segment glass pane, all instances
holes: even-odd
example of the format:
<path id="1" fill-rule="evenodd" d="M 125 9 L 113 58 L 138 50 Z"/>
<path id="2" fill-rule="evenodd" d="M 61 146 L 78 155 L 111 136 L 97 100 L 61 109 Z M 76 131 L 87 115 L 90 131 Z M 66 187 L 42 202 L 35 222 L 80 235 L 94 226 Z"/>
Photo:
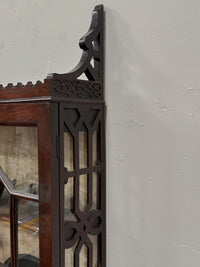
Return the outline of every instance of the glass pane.
<path id="1" fill-rule="evenodd" d="M 69 132 L 65 132 L 64 135 L 64 167 L 65 167 L 70 171 L 74 170 L 74 166 L 73 162 L 74 164 L 73 148 L 73 139 L 70 133 Z"/>
<path id="2" fill-rule="evenodd" d="M 79 168 L 86 168 L 87 166 L 87 131 L 83 131 L 79 132 Z"/>
<path id="3" fill-rule="evenodd" d="M 9 196 L 6 190 L 4 189 L 2 196 L 1 194 L 0 203 L 0 266 L 11 256 L 10 247 L 10 224 L 9 219 L 10 221 L 9 210 Z"/>
<path id="4" fill-rule="evenodd" d="M 74 193 L 73 195 L 74 185 L 74 179 L 75 178 L 71 177 L 67 179 L 69 180 L 68 181 L 65 185 L 64 190 L 64 220 L 67 221 L 76 221 L 74 214 L 72 213 L 73 207 L 73 201 Z"/>
<path id="5" fill-rule="evenodd" d="M 80 175 L 79 178 L 79 209 L 82 211 L 84 211 L 86 207 L 87 203 L 87 180 L 88 178 L 86 174 L 82 175 Z"/>
<path id="6" fill-rule="evenodd" d="M 92 201 L 92 208 L 90 209 L 97 209 L 98 207 L 97 203 L 98 199 L 98 181 L 99 183 L 98 178 L 98 176 L 96 172 L 93 172 L 92 177 L 93 180 L 91 181 L 93 182 L 92 185 L 93 185 L 92 194 L 93 198 L 92 196 L 93 203 Z"/>
<path id="7" fill-rule="evenodd" d="M 65 249 L 65 267 L 74 267 L 74 252 L 78 242 L 76 242 L 74 246 L 68 249 Z"/>
<path id="8" fill-rule="evenodd" d="M 26 262 L 28 266 L 34 263 L 35 265 L 33 266 L 39 266 L 39 220 L 38 203 L 36 202 L 24 200 L 20 200 L 18 206 L 18 262 L 22 264 Z"/>
<path id="9" fill-rule="evenodd" d="M 97 143 L 98 145 L 97 136 L 97 131 L 94 131 L 93 135 L 92 136 L 93 150 L 93 166 L 97 165 Z"/>
<path id="10" fill-rule="evenodd" d="M 79 258 L 79 266 L 83 267 L 87 267 L 88 266 L 87 263 L 87 248 L 85 244 L 84 244 L 81 249 L 80 251 Z"/>
<path id="11" fill-rule="evenodd" d="M 13 181 L 13 185 L 15 186 L 17 190 L 24 192 L 30 192 L 28 193 L 38 194 L 38 146 L 37 127 L 32 127 L 10 126 L 0 126 L 0 165 L 9 178 Z"/>
<path id="12" fill-rule="evenodd" d="M 92 134 L 92 151 L 93 149 L 92 156 L 92 162 L 93 166 L 99 165 L 98 164 L 100 160 L 100 125 L 98 125 L 98 129 Z"/>
<path id="13" fill-rule="evenodd" d="M 98 238 L 97 236 L 89 235 L 88 235 L 91 242 L 92 242 L 93 248 L 93 263 L 92 267 L 99 267 L 97 266 L 98 260 Z"/>

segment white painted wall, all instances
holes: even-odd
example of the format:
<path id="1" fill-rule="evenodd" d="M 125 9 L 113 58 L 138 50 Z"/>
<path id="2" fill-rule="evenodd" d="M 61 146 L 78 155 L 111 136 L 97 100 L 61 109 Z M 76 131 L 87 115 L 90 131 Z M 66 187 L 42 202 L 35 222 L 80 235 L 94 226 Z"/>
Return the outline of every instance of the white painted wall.
<path id="1" fill-rule="evenodd" d="M 200 263 L 200 74 L 200 0 L 117 0 L 103 0 L 106 10 L 106 92 L 107 114 L 107 225 L 108 234 L 107 247 L 107 267 L 198 267 Z M 41 1 L 31 0 L 1 0 L 0 5 L 0 74 L 2 83 L 42 79 L 50 72 L 65 72 L 71 69 L 79 59 L 80 50 L 77 44 L 79 39 L 86 31 L 90 22 L 91 10 L 98 1 L 92 0 L 75 0 L 71 1 L 61 0 L 45 0 Z"/>

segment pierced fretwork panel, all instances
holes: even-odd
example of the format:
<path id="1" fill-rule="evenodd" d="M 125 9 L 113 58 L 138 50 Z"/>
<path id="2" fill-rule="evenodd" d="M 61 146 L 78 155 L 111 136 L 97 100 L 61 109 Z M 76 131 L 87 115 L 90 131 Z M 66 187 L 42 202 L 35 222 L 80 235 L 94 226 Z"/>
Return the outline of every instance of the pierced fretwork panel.
<path id="1" fill-rule="evenodd" d="M 102 200 L 104 195 L 103 188 L 104 161 L 103 160 L 103 110 L 100 108 L 89 107 L 83 104 L 80 109 L 68 107 L 62 110 L 61 132 L 63 132 L 61 144 L 64 148 L 61 147 L 61 155 L 63 153 L 64 157 L 61 156 L 61 165 L 65 187 L 64 194 L 64 213 L 67 213 L 66 208 L 70 209 L 69 213 L 73 215 L 73 219 L 63 216 L 64 223 L 63 227 L 64 235 L 64 247 L 65 267 L 103 267 L 102 262 L 102 255 L 101 251 L 103 242 L 102 237 L 102 232 L 104 228 L 104 206 Z M 74 168 L 69 169 L 67 166 L 71 166 L 67 159 L 74 164 Z"/>

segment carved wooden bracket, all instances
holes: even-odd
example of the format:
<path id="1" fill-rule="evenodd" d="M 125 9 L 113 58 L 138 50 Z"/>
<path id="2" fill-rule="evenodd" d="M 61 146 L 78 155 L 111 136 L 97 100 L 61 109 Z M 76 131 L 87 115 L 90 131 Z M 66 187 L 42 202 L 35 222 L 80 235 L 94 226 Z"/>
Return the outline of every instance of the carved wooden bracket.
<path id="1" fill-rule="evenodd" d="M 49 74 L 49 78 L 60 79 L 78 79 L 84 72 L 87 77 L 89 81 L 94 81 L 100 83 L 103 78 L 103 57 L 104 53 L 103 34 L 103 5 L 98 5 L 100 6 L 96 6 L 92 13 L 92 19 L 91 24 L 87 33 L 80 39 L 79 44 L 80 47 L 83 51 L 81 58 L 79 62 L 76 67 L 66 74 Z"/>
<path id="2" fill-rule="evenodd" d="M 93 9 L 91 24 L 87 33 L 80 39 L 79 44 L 80 48 L 83 50 L 81 58 L 76 67 L 66 74 L 61 74 L 53 73 L 48 75 L 44 82 L 37 81 L 35 85 L 29 82 L 25 85 L 18 83 L 15 87 L 11 82 L 6 86 L 0 85 L 0 102 L 4 102 L 9 99 L 26 99 L 33 98 L 37 100 L 38 98 L 46 100 L 53 100 L 62 98 L 71 99 L 83 99 L 95 101 L 98 100 L 103 100 L 104 72 L 104 10 L 103 5 L 98 5 Z M 87 80 L 80 79 L 82 74 L 86 74 Z"/>

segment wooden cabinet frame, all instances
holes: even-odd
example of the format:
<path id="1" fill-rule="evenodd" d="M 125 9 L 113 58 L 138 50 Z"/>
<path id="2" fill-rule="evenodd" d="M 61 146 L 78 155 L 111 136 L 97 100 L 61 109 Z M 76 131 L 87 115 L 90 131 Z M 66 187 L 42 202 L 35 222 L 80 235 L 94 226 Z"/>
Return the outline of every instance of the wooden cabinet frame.
<path id="1" fill-rule="evenodd" d="M 0 86 L 0 125 L 33 126 L 37 126 L 38 132 L 39 196 L 33 196 L 15 192 L 3 170 L 0 171 L 0 196 L 4 187 L 10 195 L 11 267 L 18 267 L 17 258 L 17 206 L 18 198 L 24 198 L 39 202 L 39 221 L 40 267 L 62 267 L 66 266 L 64 251 L 78 241 L 74 254 L 74 266 L 79 267 L 79 253 L 82 245 L 86 244 L 88 251 L 88 257 L 87 261 L 88 267 L 93 267 L 92 257 L 93 249 L 87 234 L 98 235 L 98 267 L 106 267 L 106 194 L 105 171 L 105 126 L 104 79 L 104 14 L 103 5 L 95 7 L 92 14 L 92 21 L 88 32 L 79 42 L 80 47 L 83 51 L 81 59 L 77 66 L 70 72 L 65 74 L 51 74 L 42 82 L 38 82 L 33 85 L 30 81 L 25 85 L 19 83 L 15 86 L 9 83 L 6 87 Z M 64 186 L 67 182 L 69 176 L 74 178 L 74 188 L 73 211 L 77 218 L 77 222 L 64 221 Z M 64 150 L 63 135 L 67 128 L 74 138 L 74 171 L 68 171 L 64 166 Z M 79 150 L 78 132 L 83 128 L 87 133 L 88 166 L 83 169 L 79 168 Z M 88 178 L 88 196 L 86 209 L 81 212 L 78 205 L 79 197 L 79 176 L 84 173 Z M 99 178 L 98 191 L 98 209 L 91 211 L 91 197 L 92 175 L 93 171 L 97 173 Z M 92 163 L 92 135 L 97 128 L 99 137 L 98 142 L 98 161 L 95 167 Z M 83 72 L 87 76 L 86 80 L 80 79 Z M 77 117 L 74 122 L 73 116 Z"/>

